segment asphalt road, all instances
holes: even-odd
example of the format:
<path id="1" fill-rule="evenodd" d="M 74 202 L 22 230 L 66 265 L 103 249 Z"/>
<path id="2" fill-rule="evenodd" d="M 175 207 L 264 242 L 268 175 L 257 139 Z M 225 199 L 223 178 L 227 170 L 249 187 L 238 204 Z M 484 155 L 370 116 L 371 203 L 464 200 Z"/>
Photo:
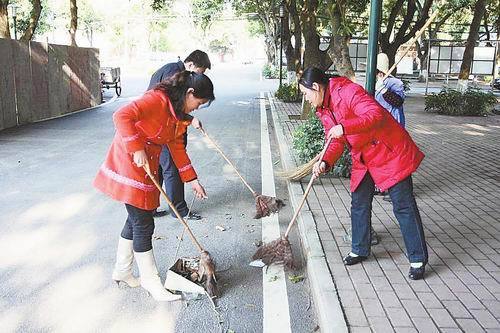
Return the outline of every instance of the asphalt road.
<path id="1" fill-rule="evenodd" d="M 221 293 L 216 313 L 207 299 L 169 304 L 158 304 L 141 288 L 118 288 L 111 279 L 117 241 L 126 216 L 125 207 L 92 189 L 91 182 L 104 158 L 114 132 L 111 116 L 117 108 L 141 93 L 149 78 L 140 76 L 128 77 L 123 73 L 123 95 L 114 102 L 94 109 L 69 116 L 0 132 L 0 228 L 0 325 L 2 332 L 99 332 L 104 331 L 133 332 L 262 332 L 263 322 L 262 270 L 247 265 L 256 248 L 254 243 L 261 239 L 261 221 L 252 219 L 255 200 L 227 164 L 198 132 L 189 131 L 188 151 L 201 180 L 207 190 L 210 199 L 195 202 L 193 209 L 205 218 L 190 224 L 200 241 L 216 260 Z M 260 93 L 276 86 L 276 81 L 259 81 L 259 65 L 226 64 L 217 66 L 207 74 L 213 79 L 217 99 L 210 107 L 196 112 L 206 130 L 230 157 L 255 190 L 261 191 Z M 312 332 L 317 326 L 307 279 L 297 284 L 286 280 L 292 332 Z M 156 219 L 154 250 L 162 281 L 174 259 L 177 237 L 182 231 L 181 223 L 170 217 Z M 298 269 L 294 274 L 305 275 L 295 232 L 291 237 Z M 187 237 L 180 247 L 179 256 L 195 256 L 197 252 Z M 282 229 L 292 217 L 289 204 L 279 215 Z M 288 201 L 285 185 L 277 182 L 277 196 Z M 270 143 L 274 162 L 279 160 L 273 137 Z M 192 197 L 190 187 L 186 186 L 188 203 Z M 216 226 L 224 227 L 225 231 L 216 230 Z"/>

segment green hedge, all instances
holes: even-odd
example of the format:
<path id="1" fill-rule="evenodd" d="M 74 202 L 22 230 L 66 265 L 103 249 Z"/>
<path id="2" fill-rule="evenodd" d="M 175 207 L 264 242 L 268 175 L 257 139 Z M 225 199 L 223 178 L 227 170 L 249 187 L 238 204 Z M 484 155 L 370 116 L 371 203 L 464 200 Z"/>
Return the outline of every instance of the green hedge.
<path id="1" fill-rule="evenodd" d="M 490 113 L 497 102 L 495 95 L 490 92 L 485 92 L 476 88 L 468 88 L 464 93 L 453 89 L 448 89 L 446 88 L 437 94 L 432 94 L 425 97 L 425 111 L 430 112 L 436 112 L 439 114 L 455 116 L 484 116 Z"/>
<path id="2" fill-rule="evenodd" d="M 288 84 L 284 83 L 281 87 L 279 87 L 275 94 L 275 97 L 283 101 L 284 102 L 297 102 L 301 101 L 301 99 L 298 90 L 297 83 Z"/>
<path id="3" fill-rule="evenodd" d="M 297 153 L 301 162 L 306 163 L 316 156 L 322 149 L 325 142 L 324 139 L 324 130 L 320 121 L 313 112 L 312 113 L 308 120 L 297 128 L 293 134 L 293 147 Z M 352 163 L 350 154 L 348 149 L 346 147 L 343 153 L 330 172 L 333 176 L 349 178 L 351 174 Z"/>

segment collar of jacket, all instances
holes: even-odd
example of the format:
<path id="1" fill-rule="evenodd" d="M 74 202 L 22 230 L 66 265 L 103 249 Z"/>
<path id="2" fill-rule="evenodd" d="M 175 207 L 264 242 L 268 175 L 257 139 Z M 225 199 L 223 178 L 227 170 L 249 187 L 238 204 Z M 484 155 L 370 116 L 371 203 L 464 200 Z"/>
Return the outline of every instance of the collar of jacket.
<path id="1" fill-rule="evenodd" d="M 176 114 L 169 98 L 164 92 L 160 91 L 156 91 L 161 97 L 165 102 L 167 105 L 168 112 L 173 116 L 175 120 L 184 124 L 187 126 L 191 123 L 193 117 L 187 114 L 184 115 L 183 119 L 179 119 Z"/>

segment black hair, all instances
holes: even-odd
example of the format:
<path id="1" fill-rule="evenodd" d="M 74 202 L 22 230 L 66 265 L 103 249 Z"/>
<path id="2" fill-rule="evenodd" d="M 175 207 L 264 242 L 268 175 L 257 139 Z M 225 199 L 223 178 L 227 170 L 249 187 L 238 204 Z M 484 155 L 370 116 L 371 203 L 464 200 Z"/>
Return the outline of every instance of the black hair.
<path id="1" fill-rule="evenodd" d="M 211 69 L 211 63 L 210 61 L 207 53 L 203 51 L 199 50 L 192 51 L 184 61 L 185 63 L 190 62 L 192 62 L 195 66 L 200 68 Z"/>
<path id="2" fill-rule="evenodd" d="M 313 85 L 313 83 L 317 83 L 321 85 L 327 85 L 329 81 L 329 79 L 336 76 L 336 75 L 331 76 L 327 74 L 322 70 L 316 67 L 307 67 L 309 68 L 305 69 L 299 80 L 299 84 L 302 85 L 307 88 L 312 89 Z"/>
<path id="3" fill-rule="evenodd" d="M 210 103 L 215 100 L 213 83 L 206 75 L 188 71 L 183 71 L 176 74 L 170 78 L 158 84 L 154 89 L 164 92 L 170 99 L 176 115 L 180 119 L 184 119 L 186 115 L 184 111 L 186 93 L 189 88 L 193 88 L 193 94 L 196 98 L 207 99 Z"/>

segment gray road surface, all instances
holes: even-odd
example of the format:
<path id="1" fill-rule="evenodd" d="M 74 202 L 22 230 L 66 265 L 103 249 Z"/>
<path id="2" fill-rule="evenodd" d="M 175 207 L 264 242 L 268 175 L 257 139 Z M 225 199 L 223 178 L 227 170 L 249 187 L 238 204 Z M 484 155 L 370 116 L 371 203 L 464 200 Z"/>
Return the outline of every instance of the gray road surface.
<path id="1" fill-rule="evenodd" d="M 149 78 L 127 78 L 125 73 L 123 96 L 114 103 L 70 116 L 0 132 L 0 225 L 2 232 L 0 236 L 0 325 L 2 332 L 99 332 L 104 331 L 129 332 L 262 332 L 262 270 L 247 266 L 255 249 L 254 242 L 261 239 L 261 221 L 252 219 L 254 208 L 253 198 L 229 167 L 198 133 L 190 131 L 188 150 L 201 181 L 208 191 L 209 200 L 195 203 L 194 210 L 204 216 L 204 220 L 192 222 L 192 228 L 202 243 L 216 259 L 221 293 L 218 316 L 206 300 L 159 305 L 140 288 L 118 288 L 111 279 L 118 236 L 126 217 L 124 206 L 109 199 L 92 188 L 91 182 L 106 153 L 114 132 L 111 116 L 114 110 L 141 92 Z M 234 161 L 251 185 L 259 192 L 261 185 L 260 154 L 260 114 L 258 92 L 270 89 L 276 82 L 259 82 L 258 65 L 219 65 L 209 73 L 215 83 L 217 99 L 210 108 L 196 112 L 206 129 Z M 307 280 L 296 284 L 287 281 L 292 332 L 311 332 L 317 326 Z M 154 244 L 156 257 L 162 279 L 171 263 L 182 227 L 174 218 L 164 217 L 157 220 Z M 180 247 L 180 255 L 187 256 L 198 254 L 187 238 Z M 291 218 L 290 205 L 279 215 L 282 228 Z M 296 237 L 294 232 L 292 236 L 298 267 L 302 265 Z M 279 182 L 277 188 L 278 197 L 286 198 L 286 188 Z M 225 227 L 226 231 L 216 231 L 216 224 Z M 193 196 L 186 186 L 188 203 Z M 306 274 L 299 269 L 295 274 Z"/>

